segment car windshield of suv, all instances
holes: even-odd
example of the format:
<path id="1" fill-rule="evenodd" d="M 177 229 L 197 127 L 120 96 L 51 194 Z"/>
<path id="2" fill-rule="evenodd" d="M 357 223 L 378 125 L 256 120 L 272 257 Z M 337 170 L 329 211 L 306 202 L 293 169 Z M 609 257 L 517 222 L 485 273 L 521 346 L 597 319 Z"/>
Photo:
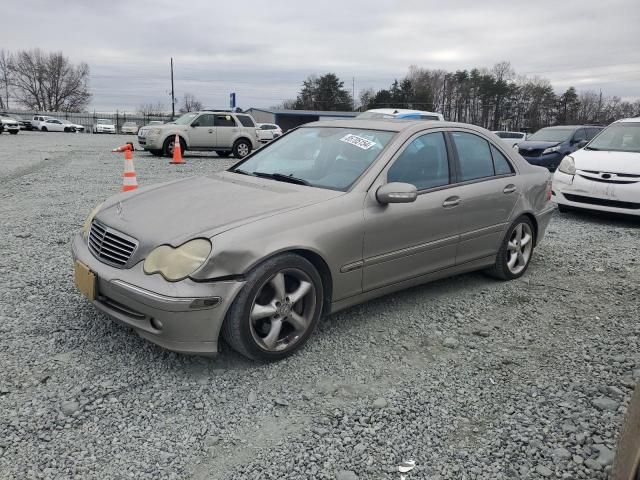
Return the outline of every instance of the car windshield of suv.
<path id="1" fill-rule="evenodd" d="M 586 150 L 603 150 L 607 151 L 640 152 L 640 123 L 624 122 L 626 123 L 616 123 L 606 128 L 585 147 Z"/>
<path id="2" fill-rule="evenodd" d="M 262 148 L 246 160 L 229 170 L 238 173 L 269 178 L 274 180 L 342 191 L 346 191 L 355 181 L 376 159 L 396 132 L 333 127 L 327 128 L 315 127 L 302 127 L 283 137 L 277 142 Z"/>
<path id="3" fill-rule="evenodd" d="M 539 141 L 558 142 L 562 142 L 568 140 L 571 136 L 575 130 L 572 129 L 546 128 L 542 128 L 544 129 L 539 130 L 528 138 L 527 141 Z"/>
<path id="4" fill-rule="evenodd" d="M 187 113 L 183 115 L 177 119 L 172 122 L 172 123 L 180 125 L 185 125 L 189 124 L 198 116 L 198 112 L 190 112 L 192 113 Z"/>

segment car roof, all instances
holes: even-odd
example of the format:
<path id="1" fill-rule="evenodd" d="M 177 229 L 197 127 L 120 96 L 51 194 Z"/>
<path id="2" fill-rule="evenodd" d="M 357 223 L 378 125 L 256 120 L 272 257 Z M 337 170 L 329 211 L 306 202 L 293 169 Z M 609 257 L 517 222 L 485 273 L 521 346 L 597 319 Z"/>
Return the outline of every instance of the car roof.
<path id="1" fill-rule="evenodd" d="M 614 123 L 635 123 L 640 122 L 640 117 L 636 117 L 632 118 L 627 118 L 619 120 L 616 122 Z"/>
<path id="2" fill-rule="evenodd" d="M 604 127 L 596 125 L 558 125 L 556 126 L 544 127 L 542 128 L 551 129 L 570 129 L 589 128 L 604 128 Z"/>
<path id="3" fill-rule="evenodd" d="M 427 114 L 440 115 L 439 113 L 435 112 L 416 110 L 412 109 L 392 108 L 381 108 L 379 109 L 370 109 L 363 113 L 369 112 L 387 114 L 393 115 L 396 114 L 412 114 L 410 113 L 419 114 Z"/>
<path id="4" fill-rule="evenodd" d="M 469 124 L 443 121 L 430 121 L 407 119 L 362 119 L 354 118 L 351 119 L 323 120 L 302 125 L 300 128 L 319 127 L 338 127 L 343 128 L 379 130 L 395 132 L 408 131 L 418 131 L 443 127 L 452 128 L 461 128 L 473 130 L 483 133 L 488 132 L 484 128 Z"/>

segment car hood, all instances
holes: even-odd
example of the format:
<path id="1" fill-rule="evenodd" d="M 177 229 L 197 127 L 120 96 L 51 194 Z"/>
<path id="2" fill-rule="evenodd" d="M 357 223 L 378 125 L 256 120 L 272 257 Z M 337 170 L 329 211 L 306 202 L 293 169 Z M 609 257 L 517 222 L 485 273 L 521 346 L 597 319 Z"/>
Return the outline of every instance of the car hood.
<path id="1" fill-rule="evenodd" d="M 1 118 L 2 123 L 5 124 L 14 125 L 18 125 L 19 123 L 18 121 L 13 119 L 7 118 Z"/>
<path id="2" fill-rule="evenodd" d="M 227 172 L 223 172 L 209 176 L 195 177 L 156 185 L 116 195 L 106 201 L 96 217 L 102 223 L 137 239 L 142 245 L 147 243 L 150 248 L 163 244 L 179 245 L 196 237 L 210 237 L 229 229 L 270 216 L 330 199 L 344 194 L 342 192 L 290 184 Z"/>
<path id="3" fill-rule="evenodd" d="M 551 141 L 531 141 L 527 140 L 518 142 L 519 149 L 533 149 L 531 150 L 540 149 L 544 149 L 558 145 L 563 142 Z"/>
<path id="4" fill-rule="evenodd" d="M 582 149 L 571 154 L 571 157 L 574 158 L 576 169 L 600 172 L 629 174 L 634 175 L 640 175 L 640 153 L 630 152 L 608 151 L 600 151 Z"/>

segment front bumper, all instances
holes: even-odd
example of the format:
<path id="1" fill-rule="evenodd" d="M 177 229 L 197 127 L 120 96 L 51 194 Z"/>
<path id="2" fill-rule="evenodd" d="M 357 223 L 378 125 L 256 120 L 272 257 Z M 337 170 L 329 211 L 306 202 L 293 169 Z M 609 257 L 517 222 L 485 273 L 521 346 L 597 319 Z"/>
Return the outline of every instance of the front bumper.
<path id="1" fill-rule="evenodd" d="M 117 269 L 99 261 L 90 253 L 83 235 L 79 232 L 72 237 L 72 253 L 74 261 L 78 260 L 84 264 L 97 276 L 96 299 L 92 302 L 94 306 L 118 322 L 131 327 L 142 337 L 166 349 L 182 353 L 213 354 L 217 352 L 219 332 L 229 307 L 244 284 L 240 281 L 226 281 L 206 283 L 198 283 L 189 279 L 178 282 L 167 282 L 159 275 L 145 275 L 142 269 L 142 261 L 129 269 Z"/>
<path id="2" fill-rule="evenodd" d="M 620 184 L 608 183 L 590 180 L 579 175 L 570 175 L 556 170 L 553 178 L 552 193 L 554 202 L 569 207 L 607 212 L 628 215 L 640 216 L 640 183 Z"/>
<path id="3" fill-rule="evenodd" d="M 156 134 L 156 135 L 147 135 L 143 137 L 138 134 L 137 136 L 138 144 L 146 150 L 157 150 L 162 149 L 162 143 L 160 140 L 160 136 Z"/>
<path id="4" fill-rule="evenodd" d="M 549 154 L 543 155 L 536 157 L 532 157 L 526 156 L 521 154 L 525 160 L 529 163 L 533 165 L 545 167 L 551 171 L 555 171 L 566 154 L 558 152 L 554 152 Z"/>
<path id="5" fill-rule="evenodd" d="M 18 124 L 4 124 L 4 129 L 7 131 L 19 131 L 20 129 L 20 125 Z"/>

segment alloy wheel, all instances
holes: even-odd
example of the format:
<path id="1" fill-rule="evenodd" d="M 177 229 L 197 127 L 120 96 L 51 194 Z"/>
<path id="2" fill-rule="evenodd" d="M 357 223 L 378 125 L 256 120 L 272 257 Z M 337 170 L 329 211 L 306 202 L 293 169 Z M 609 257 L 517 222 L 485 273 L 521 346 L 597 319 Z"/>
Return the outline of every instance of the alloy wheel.
<path id="1" fill-rule="evenodd" d="M 290 349 L 302 338 L 310 326 L 316 309 L 317 296 L 315 287 L 310 277 L 303 270 L 290 268 L 282 270 L 272 276 L 262 285 L 252 303 L 249 320 L 251 333 L 256 344 L 266 351 L 277 352 Z"/>
<path id="2" fill-rule="evenodd" d="M 241 159 L 242 158 L 249 154 L 250 150 L 249 151 L 249 146 L 245 143 L 240 143 L 237 147 L 237 152 Z"/>
<path id="3" fill-rule="evenodd" d="M 533 246 L 533 235 L 530 225 L 526 223 L 519 223 L 514 229 L 507 245 L 508 254 L 507 261 L 507 267 L 512 274 L 517 275 L 525 269 L 531 257 Z"/>

